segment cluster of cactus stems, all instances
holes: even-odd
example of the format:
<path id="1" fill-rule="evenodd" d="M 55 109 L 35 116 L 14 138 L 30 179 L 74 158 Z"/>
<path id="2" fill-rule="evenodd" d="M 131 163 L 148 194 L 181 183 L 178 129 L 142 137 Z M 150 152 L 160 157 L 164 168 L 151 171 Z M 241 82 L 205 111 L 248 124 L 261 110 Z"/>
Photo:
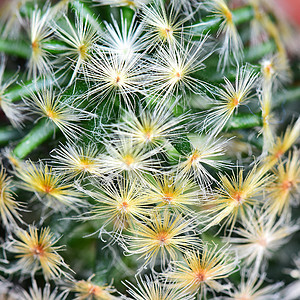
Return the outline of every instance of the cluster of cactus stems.
<path id="1" fill-rule="evenodd" d="M 0 10 L 0 106 L 3 112 L 0 127 L 1 160 L 0 181 L 1 248 L 0 261 L 0 298 L 18 300 L 93 299 L 178 300 L 211 299 L 262 300 L 279 299 L 300 299 L 300 267 L 297 259 L 299 228 L 297 208 L 300 182 L 300 165 L 297 144 L 300 132 L 296 101 L 300 99 L 299 70 L 295 43 L 298 34 L 270 0 L 227 1 L 223 0 L 72 0 L 50 1 L 12 0 L 4 2 Z"/>

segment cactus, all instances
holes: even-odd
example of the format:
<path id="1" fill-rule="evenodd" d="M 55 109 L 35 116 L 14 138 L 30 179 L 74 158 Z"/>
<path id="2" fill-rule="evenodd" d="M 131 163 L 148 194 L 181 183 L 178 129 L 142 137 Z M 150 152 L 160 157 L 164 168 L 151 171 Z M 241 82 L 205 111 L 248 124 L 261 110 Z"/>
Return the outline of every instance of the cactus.
<path id="1" fill-rule="evenodd" d="M 299 246 L 298 204 L 300 177 L 299 150 L 300 121 L 296 104 L 300 97 L 299 76 L 299 60 L 294 45 L 298 31 L 268 1 L 184 0 L 71 0 L 49 1 L 13 0 L 2 3 L 0 25 L 0 106 L 3 112 L 0 131 L 1 155 L 0 188 L 1 241 L 0 272 L 0 299 L 131 299 L 141 300 L 244 299 L 299 299 L 299 270 L 292 270 Z"/>

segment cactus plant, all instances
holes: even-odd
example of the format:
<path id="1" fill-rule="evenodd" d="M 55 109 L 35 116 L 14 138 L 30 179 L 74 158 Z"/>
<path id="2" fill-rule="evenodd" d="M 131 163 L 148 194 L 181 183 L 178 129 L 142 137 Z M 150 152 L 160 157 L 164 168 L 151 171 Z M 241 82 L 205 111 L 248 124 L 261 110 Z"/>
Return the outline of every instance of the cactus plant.
<path id="1" fill-rule="evenodd" d="M 1 245 L 0 270 L 0 299 L 120 299 L 152 300 L 233 299 L 298 299 L 299 274 L 293 263 L 299 249 L 299 213 L 298 204 L 300 177 L 298 140 L 300 131 L 297 102 L 300 97 L 299 76 L 299 60 L 294 45 L 298 32 L 268 1 L 184 0 L 71 0 L 49 1 L 14 0 L 4 2 L 1 9 L 0 64 L 0 106 L 3 112 L 0 125 L 1 159 L 0 184 Z"/>

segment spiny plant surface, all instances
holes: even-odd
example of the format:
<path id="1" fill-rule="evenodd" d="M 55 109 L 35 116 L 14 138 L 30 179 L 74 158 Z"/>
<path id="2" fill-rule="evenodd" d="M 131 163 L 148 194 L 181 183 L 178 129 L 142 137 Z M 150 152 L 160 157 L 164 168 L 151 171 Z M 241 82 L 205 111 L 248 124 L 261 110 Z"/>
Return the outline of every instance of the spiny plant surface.
<path id="1" fill-rule="evenodd" d="M 300 170 L 298 142 L 300 133 L 299 102 L 300 94 L 297 31 L 280 13 L 273 1 L 177 0 L 72 0 L 50 1 L 10 0 L 4 3 L 0 10 L 0 106 L 2 111 L 0 127 L 1 159 L 0 182 L 1 247 L 0 266 L 0 299 L 31 300 L 80 299 L 190 300 L 195 299 L 233 299 L 240 300 L 299 299 L 300 270 L 299 265 L 299 198 Z"/>

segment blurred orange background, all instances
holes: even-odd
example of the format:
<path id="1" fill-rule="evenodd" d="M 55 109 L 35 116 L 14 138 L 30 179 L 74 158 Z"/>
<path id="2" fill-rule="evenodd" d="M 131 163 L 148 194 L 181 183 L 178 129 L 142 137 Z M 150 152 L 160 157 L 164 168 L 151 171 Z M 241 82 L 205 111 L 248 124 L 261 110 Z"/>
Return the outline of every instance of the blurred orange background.
<path id="1" fill-rule="evenodd" d="M 275 0 L 275 2 L 278 6 L 277 9 L 286 15 L 290 20 L 291 21 L 299 26 L 300 26 L 300 0 Z"/>

